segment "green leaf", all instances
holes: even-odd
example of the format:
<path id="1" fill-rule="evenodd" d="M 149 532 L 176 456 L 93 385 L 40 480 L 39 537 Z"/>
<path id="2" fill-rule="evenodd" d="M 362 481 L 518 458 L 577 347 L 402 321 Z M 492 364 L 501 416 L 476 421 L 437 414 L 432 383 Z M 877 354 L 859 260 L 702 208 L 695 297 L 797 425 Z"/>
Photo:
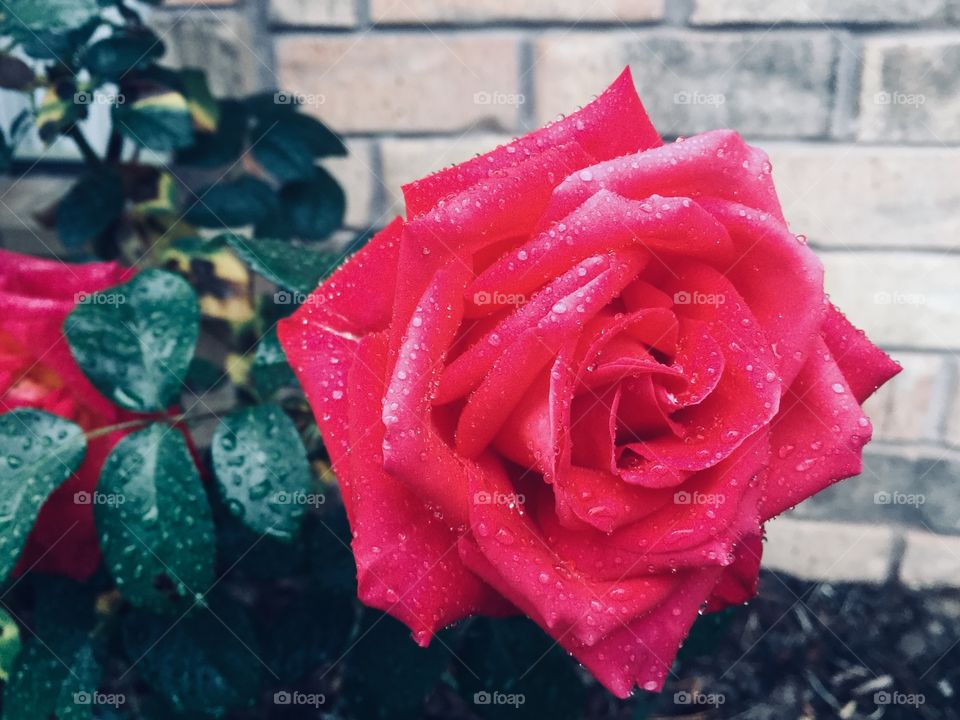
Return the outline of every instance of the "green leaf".
<path id="1" fill-rule="evenodd" d="M 342 259 L 339 255 L 307 249 L 283 240 L 256 238 L 247 238 L 235 235 L 227 235 L 227 242 L 240 257 L 251 266 L 253 270 L 280 286 L 297 293 L 308 294 L 316 288 L 320 281 L 336 268 Z M 275 295 L 275 301 L 279 304 L 289 304 L 299 300 L 288 293 L 280 292 Z"/>
<path id="2" fill-rule="evenodd" d="M 49 618 L 37 617 L 38 633 L 26 641 L 16 661 L 3 695 L 4 720 L 35 720 L 55 715 L 58 720 L 91 720 L 94 699 L 93 694 L 99 685 L 102 669 L 96 657 L 96 646 L 87 623 L 75 624 L 72 617 L 61 616 L 60 622 L 51 622 Z M 120 704 L 122 699 L 112 696 L 97 696 L 96 702 Z M 77 596 L 70 594 L 69 598 L 75 600 Z"/>
<path id="3" fill-rule="evenodd" d="M 124 197 L 122 183 L 119 173 L 109 169 L 93 170 L 81 177 L 60 201 L 56 216 L 57 230 L 62 242 L 69 248 L 79 248 L 97 237 L 119 218 L 124 209 Z"/>
<path id="4" fill-rule="evenodd" d="M 214 534 L 211 512 L 197 471 L 181 432 L 163 424 L 155 423 L 120 440 L 108 457 L 101 471 L 98 490 L 109 501 L 95 505 L 95 517 L 105 564 L 121 591 L 134 605 L 161 608 L 170 600 L 168 590 L 179 596 L 193 596 L 206 591 L 214 578 Z"/>
<path id="5" fill-rule="evenodd" d="M 197 132 L 194 144 L 177 152 L 175 161 L 180 165 L 207 168 L 211 168 L 231 164 L 242 154 L 247 128 L 247 118 L 245 106 L 237 100 L 222 100 L 217 105 L 217 123 L 215 132 Z M 194 111 L 194 124 L 198 124 L 198 111 Z"/>
<path id="6" fill-rule="evenodd" d="M 221 368 L 209 360 L 199 357 L 194 357 L 189 367 L 185 383 L 192 393 L 198 396 L 204 395 L 221 385 L 225 378 L 225 373 Z"/>
<path id="7" fill-rule="evenodd" d="M 287 130 L 284 125 L 278 123 L 265 128 L 260 126 L 255 127 L 252 133 L 253 142 L 252 153 L 255 159 L 277 180 L 282 183 L 312 177 L 315 163 L 309 146 L 301 138 Z"/>
<path id="8" fill-rule="evenodd" d="M 21 645 L 19 628 L 15 620 L 4 610 L 0 609 L 0 681 L 7 681 L 11 670 L 21 649 Z"/>
<path id="9" fill-rule="evenodd" d="M 261 534 L 289 540 L 297 533 L 307 504 L 321 504 L 325 499 L 322 494 L 311 492 L 312 476 L 305 449 L 295 426 L 288 416 L 277 406 L 269 404 L 245 408 L 225 418 L 218 427 L 212 441 L 213 467 L 220 491 L 230 511 L 252 530 Z"/>
<path id="10" fill-rule="evenodd" d="M 342 140 L 321 122 L 312 116 L 300 112 L 297 104 L 289 102 L 278 102 L 278 97 L 291 98 L 285 92 L 258 94 L 246 99 L 245 104 L 253 116 L 259 119 L 259 126 L 264 129 L 277 125 L 284 127 L 284 134 L 297 137 L 309 148 L 312 156 L 318 158 L 329 156 L 343 156 L 348 153 Z M 260 135 L 253 133 L 254 140 Z"/>
<path id="11" fill-rule="evenodd" d="M 475 713 L 485 718 L 544 718 L 577 720 L 584 716 L 585 688 L 578 678 L 571 660 L 556 643 L 531 621 L 525 618 L 494 619 L 475 619 L 464 632 L 463 645 L 458 655 L 469 671 L 458 672 L 460 691 Z M 493 693 L 500 693 L 499 701 L 494 701 Z M 483 702 L 488 696 L 491 702 Z"/>
<path id="12" fill-rule="evenodd" d="M 345 194 L 334 178 L 322 168 L 315 168 L 313 179 L 290 183 L 282 188 L 280 194 L 281 213 L 288 223 L 294 235 L 300 238 L 310 240 L 319 240 L 325 238 L 342 225 L 346 204 Z"/>
<path id="13" fill-rule="evenodd" d="M 199 331 L 199 313 L 195 291 L 181 276 L 161 270 L 151 269 L 140 273 L 127 283 L 87 297 L 71 312 L 64 324 L 67 339 L 74 356 L 81 368 L 99 390 L 125 408 L 142 412 L 164 410 L 176 400 L 192 359 Z"/>
<path id="14" fill-rule="evenodd" d="M 130 613 L 123 623 L 123 642 L 129 662 L 137 662 L 136 671 L 176 714 L 190 713 L 191 717 L 221 718 L 233 710 L 250 707 L 255 703 L 260 690 L 261 676 L 260 652 L 252 624 L 241 606 L 217 597 L 211 599 L 209 607 L 196 606 L 181 619 L 142 611 Z"/>
<path id="15" fill-rule="evenodd" d="M 198 200 L 188 211 L 186 217 L 189 222 L 200 227 L 217 228 L 230 228 L 257 224 L 277 208 L 277 200 L 275 192 L 267 183 L 250 176 L 243 176 L 235 180 L 216 184 L 198 192 Z"/>
<path id="16" fill-rule="evenodd" d="M 194 140 L 193 123 L 188 102 L 180 92 L 168 91 L 140 99 L 129 104 L 117 105 L 113 111 L 114 122 L 121 133 L 140 146 L 162 152 L 190 146 Z"/>
<path id="17" fill-rule="evenodd" d="M 94 43 L 84 51 L 82 61 L 93 75 L 106 80 L 115 81 L 119 80 L 132 71 L 146 67 L 165 53 L 164 43 L 150 30 L 143 30 L 133 34 L 114 35 Z"/>
<path id="18" fill-rule="evenodd" d="M 367 719 L 412 720 L 422 717 L 422 710 L 426 697 L 436 686 L 449 660 L 448 652 L 440 642 L 435 640 L 426 648 L 421 648 L 411 639 L 409 630 L 401 623 L 386 615 L 372 611 L 366 613 L 355 645 L 345 659 L 346 667 L 343 691 L 344 699 L 353 716 Z"/>
<path id="19" fill-rule="evenodd" d="M 7 15 L 12 23 L 32 31 L 49 31 L 53 32 L 76 28 L 98 16 L 101 11 L 96 0 L 6 0 L 3 15 Z"/>
<path id="20" fill-rule="evenodd" d="M 220 108 L 208 85 L 206 75 L 203 70 L 195 68 L 184 68 L 179 73 L 180 84 L 189 106 L 192 119 L 196 129 L 208 133 L 216 131 L 220 115 Z"/>
<path id="21" fill-rule="evenodd" d="M 86 439 L 81 429 L 73 423 L 45 412 L 29 409 L 17 409 L 0 416 L 0 579 L 5 579 L 14 568 L 40 508 L 49 495 L 75 471 L 83 459 L 86 449 Z"/>
<path id="22" fill-rule="evenodd" d="M 0 54 L 0 88 L 15 90 L 26 90 L 35 80 L 35 73 L 28 65 L 18 58 L 5 54 Z"/>
<path id="23" fill-rule="evenodd" d="M 288 362 L 279 341 L 276 329 L 272 328 L 261 339 L 257 346 L 251 370 L 252 376 L 257 389 L 262 396 L 270 397 L 283 388 L 297 385 L 297 380 Z"/>

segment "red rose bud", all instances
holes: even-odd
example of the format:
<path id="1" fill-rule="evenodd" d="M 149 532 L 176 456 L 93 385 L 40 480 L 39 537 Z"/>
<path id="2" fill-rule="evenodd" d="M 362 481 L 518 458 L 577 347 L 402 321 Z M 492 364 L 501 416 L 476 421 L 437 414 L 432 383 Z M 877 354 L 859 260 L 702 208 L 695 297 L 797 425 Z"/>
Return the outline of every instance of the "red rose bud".
<path id="1" fill-rule="evenodd" d="M 354 537 L 360 599 L 404 621 L 423 645 L 437 629 L 473 613 L 500 614 L 517 608 L 538 623 L 615 694 L 625 698 L 635 686 L 658 691 L 681 643 L 701 609 L 743 602 L 756 592 L 763 522 L 861 468 L 861 449 L 872 433 L 860 403 L 899 369 L 824 298 L 822 266 L 811 250 L 786 228 L 766 155 L 730 131 L 713 131 L 663 146 L 625 72 L 601 97 L 578 112 L 492 152 L 404 187 L 408 218 L 395 220 L 314 292 L 313 300 L 280 325 L 280 338 L 314 409 L 340 483 Z"/>
<path id="2" fill-rule="evenodd" d="M 114 424 L 130 417 L 102 396 L 90 383 L 75 362 L 62 333 L 62 324 L 78 302 L 93 302 L 95 293 L 128 280 L 133 273 L 114 263 L 69 264 L 0 250 L 0 414 L 19 408 L 37 408 L 71 420 L 87 430 Z M 93 498 L 102 462 L 123 433 L 115 433 L 89 441 L 84 461 L 75 474 L 50 495 L 42 507 L 13 574 L 18 575 L 28 570 L 60 574 L 82 581 L 94 572 L 100 559 L 93 513 Z"/>

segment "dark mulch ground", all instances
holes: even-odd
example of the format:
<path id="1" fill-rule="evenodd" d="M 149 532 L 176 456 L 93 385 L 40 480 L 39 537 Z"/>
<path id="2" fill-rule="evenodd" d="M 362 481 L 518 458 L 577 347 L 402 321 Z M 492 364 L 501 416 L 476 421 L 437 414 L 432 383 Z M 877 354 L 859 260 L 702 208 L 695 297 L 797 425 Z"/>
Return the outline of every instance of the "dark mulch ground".
<path id="1" fill-rule="evenodd" d="M 816 584 L 767 573 L 762 578 L 760 596 L 745 607 L 733 610 L 708 651 L 692 647 L 663 694 L 649 701 L 649 717 L 755 720 L 846 718 L 945 720 L 960 719 L 960 591 L 914 592 L 895 585 L 880 587 L 851 584 Z M 637 707 L 615 706 L 599 691 L 592 699 L 592 717 L 625 719 L 645 714 Z"/>

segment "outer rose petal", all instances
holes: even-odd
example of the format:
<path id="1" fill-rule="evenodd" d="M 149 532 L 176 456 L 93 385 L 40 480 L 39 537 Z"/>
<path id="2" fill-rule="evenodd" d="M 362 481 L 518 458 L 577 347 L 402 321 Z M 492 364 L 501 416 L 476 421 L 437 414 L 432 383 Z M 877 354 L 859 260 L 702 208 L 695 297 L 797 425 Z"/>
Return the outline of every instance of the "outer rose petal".
<path id="1" fill-rule="evenodd" d="M 902 368 L 886 354 L 871 343 L 862 331 L 853 326 L 835 306 L 828 304 L 826 318 L 821 329 L 822 336 L 858 402 L 863 403 L 873 392 L 899 372 Z"/>
<path id="2" fill-rule="evenodd" d="M 772 448 L 771 463 L 764 480 L 764 493 L 760 509 L 764 520 L 775 516 L 839 480 L 859 473 L 862 468 L 862 448 L 871 437 L 872 429 L 842 372 L 822 339 L 818 339 L 809 358 L 783 399 L 781 412 L 772 424 L 771 439 Z"/>
<path id="3" fill-rule="evenodd" d="M 348 476 L 352 510 L 350 521 L 354 536 L 353 548 L 358 570 L 358 595 L 363 602 L 386 611 L 409 626 L 419 644 L 426 645 L 436 630 L 476 612 L 494 612 L 502 605 L 495 594 L 463 566 L 456 552 L 457 534 L 451 531 L 447 521 L 428 511 L 421 497 L 384 471 L 382 453 L 384 428 L 380 420 L 381 404 L 384 389 L 387 335 L 383 333 L 369 336 L 360 342 L 348 383 L 350 444 L 347 468 L 340 468 L 337 473 Z"/>
<path id="4" fill-rule="evenodd" d="M 707 611 L 712 612 L 721 610 L 728 606 L 745 603 L 756 595 L 758 584 L 762 550 L 762 536 L 760 532 L 745 537 L 737 547 L 734 563 L 726 568 L 722 574 L 708 601 Z"/>

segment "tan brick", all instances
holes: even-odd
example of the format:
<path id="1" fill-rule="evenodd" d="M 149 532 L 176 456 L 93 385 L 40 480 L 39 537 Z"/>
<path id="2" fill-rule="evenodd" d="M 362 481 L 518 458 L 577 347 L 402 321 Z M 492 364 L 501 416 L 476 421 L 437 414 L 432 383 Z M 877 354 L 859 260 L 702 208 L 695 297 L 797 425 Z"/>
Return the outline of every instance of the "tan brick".
<path id="1" fill-rule="evenodd" d="M 960 148 L 892 148 L 830 144 L 760 143 L 771 157 L 775 181 L 785 214 L 795 232 L 804 234 L 817 244 L 841 247 L 886 246 L 954 247 L 960 234 L 960 215 L 954 209 L 960 205 Z"/>
<path id="2" fill-rule="evenodd" d="M 517 126 L 520 105 L 525 100 L 518 88 L 518 38 L 510 34 L 411 35 L 381 34 L 346 37 L 295 35 L 279 37 L 276 46 L 280 83 L 285 89 L 309 95 L 322 95 L 326 102 L 314 108 L 331 126 L 343 132 L 461 131 L 480 126 L 511 130 Z"/>
<path id="3" fill-rule="evenodd" d="M 216 10 L 212 9 L 189 12 L 152 13 L 149 23 L 167 46 L 163 64 L 178 67 L 196 67 L 204 70 L 214 95 L 235 97 L 250 93 L 259 88 L 258 78 L 267 65 L 265 54 L 258 49 L 248 19 L 238 11 L 231 9 Z"/>
<path id="4" fill-rule="evenodd" d="M 881 2 L 874 0 L 806 0 L 802 2 L 795 0 L 696 0 L 691 18 L 691 24 L 706 24 L 749 23 L 764 24 L 784 22 L 818 24 L 839 22 L 853 24 L 907 23 L 945 20 L 947 4 L 944 0 L 900 0 Z"/>
<path id="5" fill-rule="evenodd" d="M 628 63 L 632 69 L 640 95 L 660 132 L 667 135 L 683 135 L 719 127 L 732 127 L 744 133 L 770 137 L 806 137 L 826 135 L 829 124 L 836 43 L 830 34 L 799 31 L 779 33 L 707 33 L 667 29 L 622 32 L 546 33 L 535 45 L 536 110 L 541 123 L 561 113 L 568 113 L 604 89 Z"/>
<path id="6" fill-rule="evenodd" d="M 270 0 L 270 18 L 272 22 L 282 25 L 326 27 L 352 27 L 357 26 L 359 19 L 355 0 Z"/>
<path id="7" fill-rule="evenodd" d="M 900 579 L 906 585 L 914 589 L 922 589 L 960 586 L 960 537 L 939 535 L 933 533 L 918 531 L 907 531 L 905 535 L 906 545 L 900 568 Z"/>
<path id="8" fill-rule="evenodd" d="M 585 21 L 635 22 L 661 19 L 664 14 L 665 0 L 567 0 L 561 3 L 553 0 L 445 0 L 439 3 L 435 0 L 371 0 L 370 10 L 373 21 L 382 23 L 415 24 L 438 22 L 447 23 L 473 23 L 489 21 L 508 21 L 512 20 L 576 22 Z"/>
<path id="9" fill-rule="evenodd" d="M 347 206 L 344 222 L 347 227 L 362 228 L 377 220 L 372 216 L 375 181 L 375 176 L 372 140 L 355 139 L 347 142 L 348 156 L 341 158 L 329 158 L 324 160 L 322 164 L 338 181 L 346 194 Z"/>
<path id="10" fill-rule="evenodd" d="M 381 154 L 383 165 L 383 183 L 388 205 L 386 217 L 390 218 L 405 211 L 401 189 L 402 185 L 490 150 L 510 140 L 510 136 L 483 133 L 439 138 L 396 139 L 386 138 L 381 142 Z"/>
<path id="11" fill-rule="evenodd" d="M 953 254 L 894 252 L 824 252 L 820 254 L 826 270 L 825 286 L 834 303 L 843 310 L 854 324 L 865 330 L 870 338 L 881 345 L 907 348 L 960 349 L 960 265 L 960 257 Z"/>
<path id="12" fill-rule="evenodd" d="M 960 141 L 960 74 L 956 71 L 960 63 L 960 34 L 928 34 L 903 36 L 893 35 L 871 37 L 864 41 L 863 64 L 858 135 L 860 140 L 887 143 L 908 141 L 941 145 L 947 143 Z"/>
<path id="13" fill-rule="evenodd" d="M 950 379 L 947 368 L 947 357 L 943 355 L 899 352 L 894 354 L 894 358 L 904 366 L 902 372 L 891 380 L 883 389 L 868 400 L 864 408 L 874 425 L 874 439 L 888 441 L 934 442 L 940 439 L 940 424 L 945 401 L 949 393 Z"/>
<path id="14" fill-rule="evenodd" d="M 769 569 L 790 574 L 803 579 L 828 582 L 849 581 L 880 583 L 885 581 L 891 572 L 894 531 L 888 527 L 778 518 L 766 524 L 766 540 L 763 547 L 762 565 Z"/>

